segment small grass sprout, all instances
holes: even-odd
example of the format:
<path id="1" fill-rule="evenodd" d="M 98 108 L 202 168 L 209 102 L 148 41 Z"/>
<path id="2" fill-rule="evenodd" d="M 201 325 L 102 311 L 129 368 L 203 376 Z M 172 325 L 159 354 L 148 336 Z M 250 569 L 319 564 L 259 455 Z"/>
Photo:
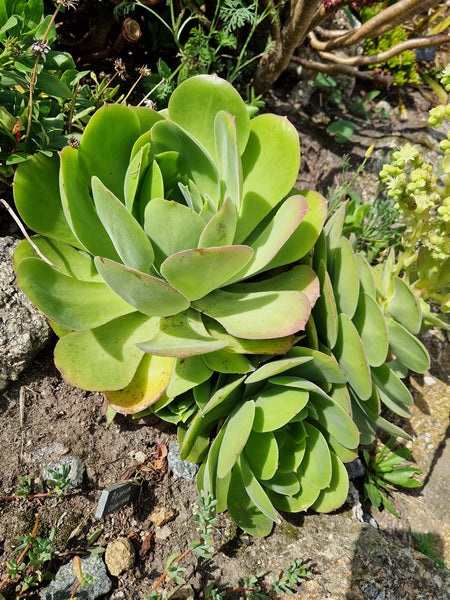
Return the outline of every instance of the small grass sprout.
<path id="1" fill-rule="evenodd" d="M 436 538 L 433 534 L 429 532 L 422 534 L 412 530 L 412 534 L 417 543 L 418 548 L 419 552 L 425 555 L 432 560 L 439 566 L 450 571 L 450 567 L 446 565 L 443 561 L 438 558 L 435 550 L 436 544 Z"/>

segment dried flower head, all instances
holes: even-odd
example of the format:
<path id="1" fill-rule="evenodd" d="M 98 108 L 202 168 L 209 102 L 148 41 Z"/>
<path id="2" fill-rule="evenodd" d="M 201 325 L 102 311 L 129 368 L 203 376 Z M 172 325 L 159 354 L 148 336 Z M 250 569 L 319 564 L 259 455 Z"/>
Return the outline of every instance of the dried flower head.
<path id="1" fill-rule="evenodd" d="M 34 54 L 44 55 L 48 53 L 51 49 L 48 43 L 44 41 L 39 39 L 40 40 L 36 40 L 31 46 L 31 49 Z"/>
<path id="2" fill-rule="evenodd" d="M 143 77 L 150 76 L 151 74 L 151 69 L 150 69 L 145 65 L 137 69 L 137 70 L 142 78 Z"/>
<path id="3" fill-rule="evenodd" d="M 125 80 L 128 76 L 127 71 L 126 73 L 126 68 L 122 60 L 122 59 L 119 58 L 114 61 L 114 68 L 116 72 L 122 80 Z"/>
<path id="4" fill-rule="evenodd" d="M 68 145 L 75 148 L 78 148 L 80 144 L 79 140 L 74 136 L 72 134 L 68 139 Z"/>
<path id="5" fill-rule="evenodd" d="M 78 0 L 56 0 L 57 4 L 59 4 L 67 8 L 72 8 L 76 9 L 77 8 Z"/>

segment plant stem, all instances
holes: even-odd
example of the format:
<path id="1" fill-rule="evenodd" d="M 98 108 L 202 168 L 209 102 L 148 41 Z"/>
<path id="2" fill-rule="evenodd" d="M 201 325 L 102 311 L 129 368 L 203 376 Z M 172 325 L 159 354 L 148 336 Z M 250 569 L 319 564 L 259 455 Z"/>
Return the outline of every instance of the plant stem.
<path id="1" fill-rule="evenodd" d="M 166 568 L 156 583 L 151 590 L 151 592 L 155 591 L 159 586 L 168 574 L 168 570 Z M 188 548 L 176 559 L 171 564 L 177 563 L 179 562 L 192 552 L 193 551 L 189 548 Z"/>
<path id="2" fill-rule="evenodd" d="M 37 72 L 39 61 L 39 52 L 36 56 L 33 72 L 30 78 L 29 102 L 28 109 L 28 117 L 27 128 L 26 133 L 24 137 L 27 139 L 30 132 L 32 116 L 33 98 L 34 89 L 36 84 L 37 78 Z M 48 26 L 40 43 L 44 45 L 57 15 L 60 9 L 61 4 L 57 4 L 56 8 L 51 18 Z"/>
<path id="3" fill-rule="evenodd" d="M 16 565 L 20 566 L 27 552 L 31 545 L 33 539 L 36 535 L 38 526 L 39 519 L 37 513 L 35 516 L 35 522 L 30 538 L 30 542 L 26 546 L 20 555 Z M 5 587 L 10 578 L 9 572 L 5 577 L 0 584 L 0 592 Z"/>

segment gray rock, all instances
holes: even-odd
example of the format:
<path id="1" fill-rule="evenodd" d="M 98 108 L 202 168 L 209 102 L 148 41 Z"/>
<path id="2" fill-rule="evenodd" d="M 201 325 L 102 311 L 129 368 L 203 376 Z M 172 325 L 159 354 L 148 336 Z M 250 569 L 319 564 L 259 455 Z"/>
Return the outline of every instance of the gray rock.
<path id="1" fill-rule="evenodd" d="M 83 479 L 85 468 L 83 462 L 79 457 L 73 456 L 63 456 L 58 462 L 49 464 L 43 470 L 41 474 L 43 480 L 46 481 L 53 478 L 53 476 L 50 472 L 50 470 L 62 473 L 63 467 L 67 465 L 70 466 L 70 471 L 68 475 L 69 480 L 68 489 L 72 489 L 80 486 Z"/>
<path id="2" fill-rule="evenodd" d="M 0 390 L 6 388 L 9 382 L 16 380 L 20 374 L 30 363 L 34 357 L 49 342 L 51 335 L 51 331 L 46 319 L 40 311 L 35 307 L 31 303 L 17 287 L 11 258 L 19 241 L 9 236 L 0 239 Z"/>
<path id="3" fill-rule="evenodd" d="M 180 446 L 176 443 L 169 443 L 169 450 L 167 458 L 168 460 L 168 466 L 175 476 L 185 479 L 190 480 L 194 478 L 197 472 L 199 467 L 197 465 L 185 460 L 181 460 L 180 455 Z"/>
<path id="4" fill-rule="evenodd" d="M 363 476 L 365 472 L 365 469 L 363 464 L 359 458 L 357 458 L 352 461 L 344 465 L 348 473 L 349 479 L 352 479 Z"/>
<path id="5" fill-rule="evenodd" d="M 50 461 L 55 462 L 60 459 L 60 457 L 68 451 L 61 443 L 57 442 L 52 442 L 47 446 L 34 450 L 30 452 L 30 458 L 31 462 L 36 463 L 42 462 L 44 461 L 48 462 Z"/>
<path id="6" fill-rule="evenodd" d="M 112 583 L 107 574 L 105 565 L 100 557 L 92 555 L 81 559 L 81 566 L 83 575 L 90 575 L 93 579 L 92 583 L 79 587 L 76 592 L 77 600 L 93 600 L 108 593 L 111 589 Z M 68 600 L 77 582 L 76 576 L 73 570 L 72 560 L 59 569 L 54 579 L 47 588 L 42 591 L 40 597 L 41 600 Z"/>

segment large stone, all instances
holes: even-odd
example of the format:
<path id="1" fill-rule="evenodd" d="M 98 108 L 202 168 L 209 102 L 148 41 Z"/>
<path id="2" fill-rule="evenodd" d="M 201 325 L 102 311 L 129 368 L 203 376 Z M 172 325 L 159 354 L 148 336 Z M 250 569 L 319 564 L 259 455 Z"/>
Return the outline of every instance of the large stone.
<path id="1" fill-rule="evenodd" d="M 93 600 L 106 594 L 110 591 L 112 584 L 107 574 L 105 565 L 100 557 L 92 555 L 81 559 L 81 566 L 82 574 L 92 577 L 92 582 L 80 587 L 76 590 L 76 596 L 78 600 Z M 68 600 L 71 596 L 72 591 L 77 583 L 77 579 L 74 571 L 72 561 L 70 561 L 59 569 L 55 577 L 48 587 L 41 592 L 40 600 Z"/>
<path id="2" fill-rule="evenodd" d="M 12 255 L 19 241 L 9 236 L 0 239 L 0 390 L 6 388 L 9 382 L 16 380 L 20 374 L 30 363 L 34 357 L 49 342 L 51 335 L 51 331 L 46 319 L 40 311 L 35 307 L 31 303 L 17 287 L 12 262 Z"/>

